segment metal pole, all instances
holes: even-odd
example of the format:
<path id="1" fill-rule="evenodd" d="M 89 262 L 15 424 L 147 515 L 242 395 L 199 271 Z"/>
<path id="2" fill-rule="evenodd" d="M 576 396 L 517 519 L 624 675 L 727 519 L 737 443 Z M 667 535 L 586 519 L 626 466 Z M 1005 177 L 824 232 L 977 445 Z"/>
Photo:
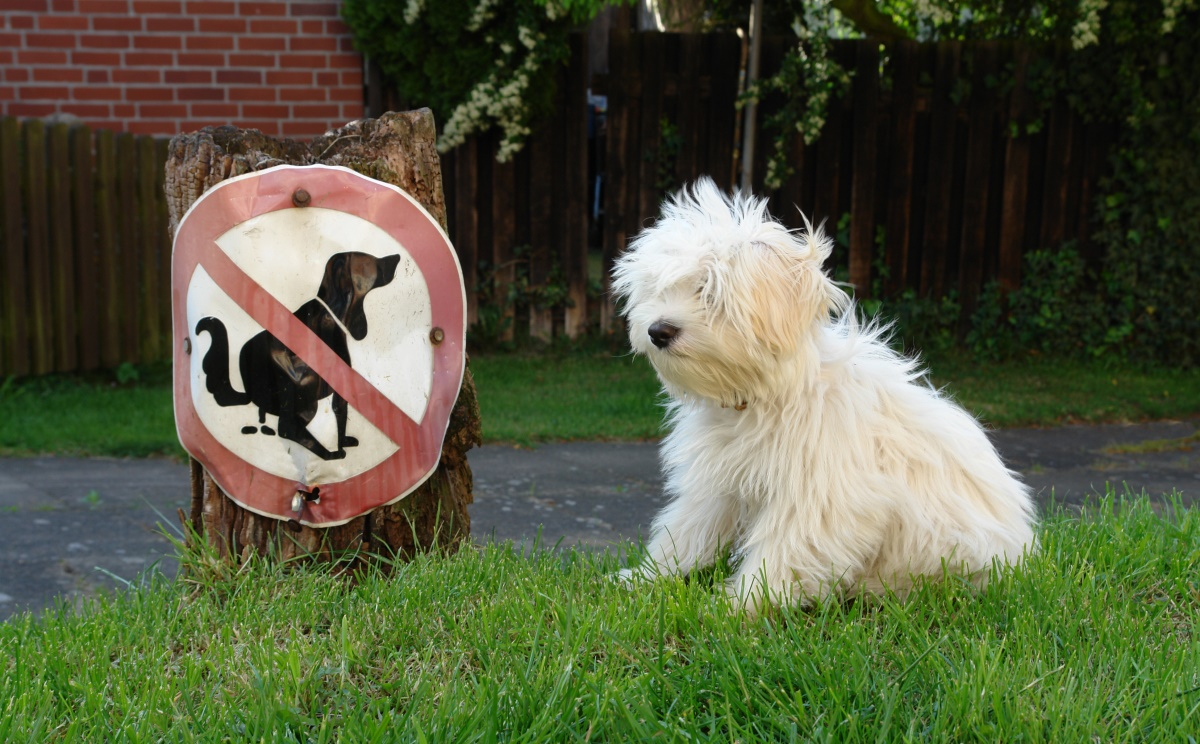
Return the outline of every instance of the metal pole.
<path id="1" fill-rule="evenodd" d="M 757 108 L 756 102 L 752 100 L 744 108 L 744 123 L 741 159 L 741 180 L 740 187 L 743 192 L 748 193 L 752 190 Z M 750 48 L 746 87 L 749 91 L 759 77 L 761 50 L 763 0 L 754 0 L 751 11 L 750 24 Z"/>

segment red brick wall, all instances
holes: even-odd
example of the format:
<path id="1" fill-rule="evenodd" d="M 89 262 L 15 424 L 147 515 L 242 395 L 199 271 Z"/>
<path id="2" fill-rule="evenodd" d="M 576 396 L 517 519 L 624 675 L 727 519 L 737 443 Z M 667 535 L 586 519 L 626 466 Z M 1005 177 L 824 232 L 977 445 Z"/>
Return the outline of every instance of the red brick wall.
<path id="1" fill-rule="evenodd" d="M 338 16 L 340 1 L 255 0 L 0 0 L 0 116 L 41 117 L 56 113 L 75 114 L 90 126 L 147 134 L 169 135 L 210 125 L 232 124 L 279 136 L 309 138 L 364 115 L 362 56 L 353 50 L 348 29 Z"/>

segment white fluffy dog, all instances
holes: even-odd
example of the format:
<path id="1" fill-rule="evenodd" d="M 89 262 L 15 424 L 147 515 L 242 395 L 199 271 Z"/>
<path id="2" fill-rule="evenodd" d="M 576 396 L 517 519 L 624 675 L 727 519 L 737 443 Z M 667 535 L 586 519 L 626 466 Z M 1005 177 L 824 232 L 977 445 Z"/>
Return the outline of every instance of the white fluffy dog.
<path id="1" fill-rule="evenodd" d="M 633 349 L 649 358 L 669 395 L 668 414 L 671 430 L 660 450 L 670 502 L 654 521 L 644 563 L 625 578 L 690 571 L 713 563 L 722 549 L 732 547 L 737 567 L 728 587 L 730 594 L 753 610 L 763 601 L 808 603 L 831 594 L 892 591 L 903 598 L 917 576 L 959 572 L 981 586 L 994 562 L 1014 563 L 1033 545 L 1034 511 L 1028 489 L 1005 467 L 977 421 L 926 383 L 916 363 L 887 347 L 884 328 L 858 325 L 852 302 L 822 271 L 833 244 L 817 228 L 794 234 L 766 214 L 766 201 L 740 195 L 728 198 L 704 178 L 664 205 L 664 217 L 637 237 L 615 267 L 613 289 L 621 300 Z"/>

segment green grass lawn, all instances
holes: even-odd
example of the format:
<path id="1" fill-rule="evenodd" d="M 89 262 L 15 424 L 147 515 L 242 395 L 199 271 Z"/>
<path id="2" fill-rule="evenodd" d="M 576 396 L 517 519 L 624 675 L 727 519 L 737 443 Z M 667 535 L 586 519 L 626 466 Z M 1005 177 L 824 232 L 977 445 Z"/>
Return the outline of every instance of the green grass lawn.
<path id="1" fill-rule="evenodd" d="M 184 452 L 177 439 L 174 426 L 170 368 L 160 366 L 141 370 L 139 381 L 117 384 L 112 373 L 28 378 L 22 381 L 9 381 L 0 387 L 0 455 L 23 455 L 43 453 L 142 457 L 156 455 L 183 456 Z"/>
<path id="2" fill-rule="evenodd" d="M 1040 554 L 979 593 L 955 581 L 926 584 L 906 603 L 829 603 L 809 612 L 792 609 L 751 620 L 732 610 L 710 576 L 688 581 L 669 579 L 631 589 L 608 580 L 620 562 L 613 556 L 547 551 L 524 557 L 505 545 L 465 549 L 452 557 L 422 556 L 386 577 L 370 572 L 353 582 L 324 567 L 283 567 L 255 560 L 233 575 L 210 576 L 203 555 L 183 556 L 194 568 L 190 581 L 153 580 L 78 612 L 63 608 L 36 619 L 22 614 L 0 625 L 0 741 L 80 741 L 486 741 L 1101 741 L 1178 742 L 1200 732 L 1200 513 L 1180 509 L 1168 520 L 1141 502 L 1075 517 L 1060 513 L 1042 524 Z"/>
<path id="3" fill-rule="evenodd" d="M 485 441 L 524 444 L 559 440 L 635 440 L 662 436 L 659 386 L 646 360 L 609 352 L 582 350 L 539 354 L 489 354 L 472 356 L 471 363 L 479 393 Z M 992 427 L 1003 427 L 1188 417 L 1200 414 L 1200 375 L 1190 372 L 1031 358 L 1002 364 L 979 364 L 963 357 L 950 356 L 932 361 L 932 380 Z M 116 384 L 109 373 L 28 379 L 0 386 L 0 456 L 45 453 L 123 456 L 182 455 L 174 430 L 169 369 L 162 367 L 142 370 L 138 383 Z"/>

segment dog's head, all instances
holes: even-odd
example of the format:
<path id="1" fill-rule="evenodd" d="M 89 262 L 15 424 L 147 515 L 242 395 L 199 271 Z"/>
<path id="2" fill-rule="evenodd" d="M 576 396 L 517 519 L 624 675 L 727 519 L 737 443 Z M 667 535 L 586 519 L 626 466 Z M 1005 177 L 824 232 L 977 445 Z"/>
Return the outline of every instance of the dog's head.
<path id="1" fill-rule="evenodd" d="M 662 219 L 635 238 L 614 269 L 613 290 L 622 303 L 632 347 L 650 359 L 671 396 L 693 395 L 736 406 L 758 397 L 780 364 L 790 363 L 809 348 L 816 328 L 828 322 L 833 312 L 846 304 L 846 297 L 823 272 L 822 265 L 831 252 L 832 242 L 810 224 L 805 232 L 793 233 L 766 214 L 766 200 L 743 195 L 727 196 L 707 177 L 680 192 L 664 205 Z"/>
<path id="2" fill-rule="evenodd" d="M 367 333 L 367 321 L 363 306 L 364 297 L 372 290 L 387 285 L 393 280 L 400 258 L 399 254 L 380 258 L 360 252 L 344 252 L 333 255 L 328 259 L 318 296 L 345 325 L 355 340 L 363 340 Z"/>

